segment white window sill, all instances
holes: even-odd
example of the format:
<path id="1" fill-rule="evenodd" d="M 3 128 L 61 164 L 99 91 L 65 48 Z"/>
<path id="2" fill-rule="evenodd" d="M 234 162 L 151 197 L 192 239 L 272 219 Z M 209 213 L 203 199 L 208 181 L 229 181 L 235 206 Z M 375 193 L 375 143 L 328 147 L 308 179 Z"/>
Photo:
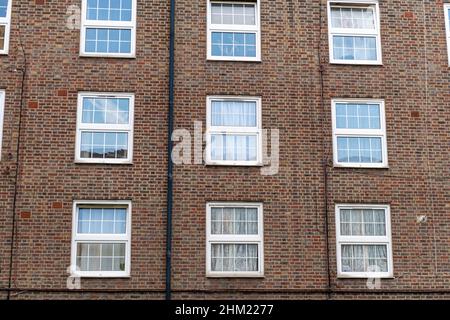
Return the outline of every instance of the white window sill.
<path id="1" fill-rule="evenodd" d="M 117 54 L 108 54 L 90 53 L 80 53 L 79 55 L 80 57 L 93 58 L 116 58 L 131 59 L 135 59 L 136 57 L 136 55 L 135 54 L 129 55 L 130 54 L 125 55 Z"/>
<path id="2" fill-rule="evenodd" d="M 352 60 L 332 60 L 331 59 L 330 64 L 337 65 L 362 65 L 383 66 L 383 63 L 380 61 L 370 61 Z"/>
<path id="3" fill-rule="evenodd" d="M 116 274 L 118 275 L 111 274 L 111 275 L 99 273 L 97 274 L 85 274 L 81 272 L 79 273 L 75 273 L 70 276 L 84 278 L 131 278 L 130 274 Z"/>
<path id="4" fill-rule="evenodd" d="M 209 161 L 205 162 L 206 167 L 207 166 L 233 166 L 240 167 L 238 166 L 249 167 L 262 167 L 263 165 L 262 163 L 258 162 L 230 162 L 212 161 Z"/>
<path id="5" fill-rule="evenodd" d="M 260 58 L 248 58 L 238 57 L 240 58 L 234 57 L 209 57 L 208 56 L 207 61 L 224 61 L 243 62 L 262 62 Z"/>
<path id="6" fill-rule="evenodd" d="M 118 165 L 130 165 L 134 163 L 130 160 L 122 161 L 116 161 L 106 160 L 99 161 L 85 160 L 77 159 L 76 161 L 75 159 L 75 164 L 99 164 Z"/>
<path id="7" fill-rule="evenodd" d="M 353 168 L 372 169 L 389 169 L 389 165 L 387 164 L 372 164 L 352 163 L 336 163 L 336 162 L 332 165 L 336 168 Z"/>
<path id="8" fill-rule="evenodd" d="M 344 273 L 342 274 L 338 274 L 337 277 L 339 279 L 366 279 L 371 278 L 390 279 L 395 279 L 395 277 L 391 274 L 390 273 L 386 274 L 376 274 L 364 273 L 358 274 Z"/>
<path id="9" fill-rule="evenodd" d="M 205 277 L 215 279 L 220 278 L 265 278 L 264 274 L 262 273 L 207 273 Z"/>

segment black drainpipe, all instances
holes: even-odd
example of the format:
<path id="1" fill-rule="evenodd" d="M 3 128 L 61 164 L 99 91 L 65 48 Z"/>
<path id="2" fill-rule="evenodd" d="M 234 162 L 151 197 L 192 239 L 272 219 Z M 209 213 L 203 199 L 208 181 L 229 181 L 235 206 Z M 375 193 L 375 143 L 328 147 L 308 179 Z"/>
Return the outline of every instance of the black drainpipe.
<path id="1" fill-rule="evenodd" d="M 169 52 L 169 99 L 168 122 L 168 150 L 167 189 L 167 215 L 166 238 L 166 300 L 171 300 L 171 285 L 172 263 L 172 218 L 173 196 L 173 163 L 171 157 L 173 147 L 173 143 L 171 137 L 173 129 L 174 97 L 174 68 L 175 24 L 175 0 L 170 0 L 170 29 Z"/>
<path id="2" fill-rule="evenodd" d="M 322 161 L 323 169 L 324 193 L 324 209 L 325 215 L 324 226 L 326 257 L 325 263 L 327 276 L 327 299 L 330 299 L 332 291 L 331 285 L 330 252 L 329 229 L 328 190 L 329 190 L 328 179 L 328 168 L 327 145 L 327 135 L 325 121 L 326 117 L 325 117 L 327 110 L 325 106 L 324 89 L 324 66 L 322 62 L 322 57 L 321 52 L 322 48 L 321 43 L 322 45 L 323 23 L 323 5 L 321 1 L 319 4 L 320 8 L 319 15 L 319 35 L 317 51 L 317 55 L 319 67 L 320 91 L 320 100 L 323 113 L 322 118 L 322 127 L 324 131 L 323 138 L 323 157 Z"/>
<path id="3" fill-rule="evenodd" d="M 22 134 L 22 124 L 23 114 L 25 95 L 25 83 L 27 75 L 27 58 L 25 49 L 23 45 L 21 32 L 19 23 L 18 28 L 18 32 L 19 36 L 18 38 L 20 50 L 22 51 L 23 57 L 23 66 L 14 71 L 21 71 L 21 79 L 20 102 L 19 112 L 18 129 L 17 143 L 16 156 L 16 163 L 14 183 L 14 192 L 12 208 L 12 225 L 10 241 L 10 257 L 9 264 L 8 285 L 8 289 L 11 290 L 13 282 L 13 272 L 14 250 L 14 246 L 16 239 L 16 212 L 17 208 L 18 188 L 19 179 L 20 171 L 20 154 Z M 10 300 L 12 292 L 8 291 L 6 300 Z"/>

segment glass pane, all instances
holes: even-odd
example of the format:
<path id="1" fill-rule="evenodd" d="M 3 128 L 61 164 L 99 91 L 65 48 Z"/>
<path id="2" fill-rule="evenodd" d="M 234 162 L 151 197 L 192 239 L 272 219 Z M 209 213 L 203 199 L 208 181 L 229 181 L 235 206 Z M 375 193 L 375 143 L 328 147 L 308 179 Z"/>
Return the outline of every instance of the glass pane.
<path id="1" fill-rule="evenodd" d="M 380 104 L 366 104 L 336 103 L 336 127 L 340 129 L 381 129 L 380 110 Z"/>
<path id="2" fill-rule="evenodd" d="M 257 135 L 251 135 L 215 134 L 211 136 L 211 159 L 214 160 L 241 161 L 257 161 Z"/>
<path id="3" fill-rule="evenodd" d="M 375 137 L 371 138 L 361 137 L 338 137 L 337 140 L 338 158 L 338 162 L 363 163 L 382 163 L 382 157 L 381 138 Z"/>
<path id="4" fill-rule="evenodd" d="M 331 7 L 331 20 L 333 28 L 342 28 L 365 29 L 375 29 L 374 7 L 359 8 L 339 7 Z"/>
<path id="5" fill-rule="evenodd" d="M 243 127 L 257 127 L 257 121 L 256 102 L 248 101 L 220 101 L 216 100 L 211 102 L 211 122 L 212 126 L 220 126 Z"/>
<path id="6" fill-rule="evenodd" d="M 78 233 L 83 234 L 126 234 L 126 208 L 91 208 L 83 207 L 78 209 Z"/>
<path id="7" fill-rule="evenodd" d="M 83 98 L 83 111 L 82 123 L 109 124 L 129 124 L 129 99 L 125 98 L 120 99 L 114 98 Z"/>
<path id="8" fill-rule="evenodd" d="M 131 21 L 132 0 L 88 0 L 87 5 L 87 19 L 90 20 L 113 21 Z"/>
<path id="9" fill-rule="evenodd" d="M 86 28 L 86 34 L 85 51 L 89 53 L 131 53 L 131 29 L 119 29 L 97 28 Z"/>
<path id="10" fill-rule="evenodd" d="M 211 36 L 212 54 L 214 56 L 246 57 L 256 57 L 256 33 L 225 32 L 212 32 Z"/>
<path id="11" fill-rule="evenodd" d="M 125 271 L 125 243 L 77 243 L 77 267 L 82 271 Z"/>
<path id="12" fill-rule="evenodd" d="M 385 210 L 381 209 L 341 209 L 340 213 L 341 235 L 346 236 L 382 236 L 386 235 Z"/>
<path id="13" fill-rule="evenodd" d="M 387 246 L 385 245 L 368 245 L 366 251 L 367 249 L 367 271 L 372 272 L 386 272 L 388 271 L 387 260 Z"/>
<path id="14" fill-rule="evenodd" d="M 0 0 L 0 18 L 5 18 L 7 16 L 8 0 Z"/>
<path id="15" fill-rule="evenodd" d="M 211 270 L 214 271 L 243 272 L 251 272 L 258 271 L 258 244 L 211 244 Z"/>
<path id="16" fill-rule="evenodd" d="M 377 57 L 376 38 L 369 36 L 333 36 L 333 45 L 334 59 L 339 60 L 357 60 L 376 61 Z"/>
<path id="17" fill-rule="evenodd" d="M 211 3 L 211 23 L 214 24 L 246 25 L 256 25 L 256 4 L 241 4 L 219 3 Z"/>
<path id="18" fill-rule="evenodd" d="M 6 27 L 4 25 L 0 25 L 0 50 L 4 50 L 5 46 L 5 33 Z"/>
<path id="19" fill-rule="evenodd" d="M 254 235 L 258 234 L 258 219 L 257 208 L 223 207 L 225 208 L 215 207 L 211 209 L 211 234 L 217 234 Z"/>
<path id="20" fill-rule="evenodd" d="M 81 135 L 80 158 L 93 158 L 116 159 L 126 159 L 128 154 L 128 133 L 106 132 L 82 132 Z"/>

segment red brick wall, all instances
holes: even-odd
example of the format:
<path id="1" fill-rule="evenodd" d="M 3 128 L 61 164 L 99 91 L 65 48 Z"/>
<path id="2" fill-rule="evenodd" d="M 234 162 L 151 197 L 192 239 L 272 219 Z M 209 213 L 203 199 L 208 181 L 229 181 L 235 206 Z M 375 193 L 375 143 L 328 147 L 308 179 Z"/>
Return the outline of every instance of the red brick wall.
<path id="1" fill-rule="evenodd" d="M 323 169 L 324 145 L 327 157 L 330 267 L 333 288 L 355 292 L 331 294 L 332 298 L 444 298 L 449 296 L 436 293 L 411 294 L 411 290 L 449 289 L 450 283 L 449 152 L 449 79 L 442 1 L 425 1 L 425 11 L 422 0 L 383 0 L 380 5 L 383 66 L 329 65 L 325 1 L 312 0 L 302 1 L 262 1 L 262 63 L 206 61 L 206 0 L 196 1 L 178 0 L 176 15 L 175 128 L 193 129 L 193 121 L 206 121 L 206 95 L 237 95 L 262 96 L 263 128 L 280 130 L 280 173 L 274 176 L 261 176 L 259 168 L 230 167 L 174 166 L 173 298 L 326 298 L 327 272 Z M 9 56 L 0 56 L 0 88 L 6 89 L 6 100 L 0 182 L 0 288 L 8 287 L 10 236 L 20 98 L 21 73 L 12 70 L 22 65 L 23 59 L 19 45 L 19 23 L 28 63 L 22 124 L 20 174 L 18 187 L 16 249 L 14 253 L 13 288 L 64 289 L 70 260 L 72 201 L 80 199 L 131 199 L 133 203 L 131 279 L 82 279 L 83 289 L 114 291 L 106 293 L 26 292 L 11 296 L 16 299 L 57 298 L 163 298 L 165 265 L 166 161 L 168 82 L 169 1 L 138 1 L 137 59 L 79 58 L 79 31 L 66 29 L 66 8 L 80 1 L 54 1 L 39 5 L 29 1 L 14 1 L 10 52 Z M 391 294 L 360 294 L 366 289 L 365 280 L 336 280 L 334 204 L 346 202 L 391 204 L 394 279 L 382 280 L 382 290 L 392 290 Z M 207 201 L 248 201 L 264 203 L 264 221 L 265 279 L 206 279 L 205 274 L 205 206 Z M 74 163 L 77 91 L 135 92 L 134 165 L 84 165 Z M 331 127 L 331 98 L 353 98 L 379 98 L 385 100 L 389 163 L 390 169 L 332 168 Z M 324 72 L 324 112 L 322 108 L 318 52 L 319 38 Z M 416 215 L 428 215 L 427 224 L 416 224 Z M 255 293 L 234 293 L 235 289 L 255 289 Z M 323 6 L 322 33 L 320 38 L 320 2 Z M 137 291 L 119 293 L 123 289 Z"/>

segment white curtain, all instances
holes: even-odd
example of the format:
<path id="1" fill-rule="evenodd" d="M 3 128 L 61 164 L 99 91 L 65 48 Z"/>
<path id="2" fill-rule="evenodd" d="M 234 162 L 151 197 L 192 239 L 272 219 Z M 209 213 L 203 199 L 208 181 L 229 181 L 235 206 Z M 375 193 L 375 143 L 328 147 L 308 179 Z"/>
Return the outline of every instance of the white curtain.
<path id="1" fill-rule="evenodd" d="M 211 136 L 211 158 L 214 160 L 244 161 L 252 161 L 257 159 L 256 151 L 256 135 L 247 135 L 215 134 Z"/>
<path id="2" fill-rule="evenodd" d="M 218 208 L 211 208 L 211 234 L 230 234 L 239 235 L 258 234 L 258 217 L 256 208 L 230 208 L 232 207 Z"/>
<path id="3" fill-rule="evenodd" d="M 254 244 L 213 244 L 211 250 L 211 267 L 212 271 L 226 271 L 235 272 L 258 271 L 258 245 Z"/>
<path id="4" fill-rule="evenodd" d="M 342 209 L 340 212 L 340 219 L 341 235 L 350 236 L 381 236 L 386 235 L 385 214 L 385 210 L 375 210 L 371 209 L 357 210 Z"/>
<path id="5" fill-rule="evenodd" d="M 387 272 L 387 245 L 342 245 L 341 250 L 341 257 L 342 271 L 347 272 L 363 272 L 372 271 Z"/>
<path id="6" fill-rule="evenodd" d="M 248 101 L 212 101 L 212 117 L 211 122 L 213 126 L 247 127 L 256 127 L 256 103 Z"/>

